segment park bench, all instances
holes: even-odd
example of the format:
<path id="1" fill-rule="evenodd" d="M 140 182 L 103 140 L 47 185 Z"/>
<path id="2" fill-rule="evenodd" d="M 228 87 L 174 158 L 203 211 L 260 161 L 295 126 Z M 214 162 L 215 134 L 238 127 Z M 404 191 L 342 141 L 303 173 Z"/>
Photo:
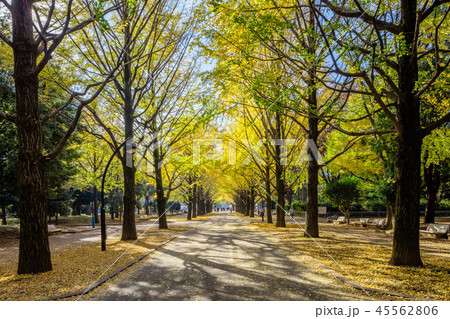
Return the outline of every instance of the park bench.
<path id="1" fill-rule="evenodd" d="M 355 221 L 355 225 L 360 225 L 361 227 L 365 227 L 370 224 L 371 221 L 370 218 L 360 218 L 360 220 L 356 222 Z"/>
<path id="2" fill-rule="evenodd" d="M 63 230 L 57 229 L 55 225 L 48 225 L 48 234 L 49 236 L 61 234 Z"/>
<path id="3" fill-rule="evenodd" d="M 334 222 L 336 224 L 344 224 L 346 221 L 344 216 L 341 216 L 337 218 Z"/>
<path id="4" fill-rule="evenodd" d="M 437 238 L 448 238 L 448 234 L 450 231 L 450 225 L 440 224 L 436 224 L 430 223 L 432 224 L 429 224 L 426 230 L 420 230 L 420 234 L 424 235 L 425 236 L 431 236 Z"/>
<path id="5" fill-rule="evenodd" d="M 386 220 L 384 219 L 376 219 L 372 221 L 371 225 L 376 226 L 374 227 L 380 228 L 384 227 L 386 223 Z"/>
<path id="6" fill-rule="evenodd" d="M 334 215 L 327 217 L 327 222 L 330 223 L 331 223 L 337 220 L 338 216 L 339 215 L 334 214 Z"/>
<path id="7" fill-rule="evenodd" d="M 386 220 L 384 219 L 372 219 L 374 220 L 370 220 L 366 225 L 366 227 L 370 228 L 383 229 L 386 227 Z"/>

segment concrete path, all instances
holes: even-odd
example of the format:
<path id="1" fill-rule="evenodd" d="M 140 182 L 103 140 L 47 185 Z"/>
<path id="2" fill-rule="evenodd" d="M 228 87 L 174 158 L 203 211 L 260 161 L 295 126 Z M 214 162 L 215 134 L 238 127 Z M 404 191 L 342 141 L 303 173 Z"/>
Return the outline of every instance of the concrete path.
<path id="1" fill-rule="evenodd" d="M 345 287 L 343 284 L 304 264 L 282 245 L 267 237 L 260 231 L 246 224 L 244 220 L 227 212 L 217 213 L 194 229 L 184 234 L 127 271 L 113 279 L 109 283 L 95 291 L 90 297 L 99 300 L 362 300 L 367 299 L 362 293 Z"/>
<path id="2" fill-rule="evenodd" d="M 52 250 L 60 250 L 85 243 L 100 242 L 101 238 L 100 229 L 99 225 L 94 229 L 89 226 L 78 227 L 83 228 L 87 231 L 72 233 L 64 233 L 60 235 L 50 236 L 49 239 L 50 246 Z M 111 225 L 107 225 L 107 234 L 108 238 L 120 238 L 122 231 L 122 225 L 118 224 L 113 224 Z M 138 234 L 150 228 L 158 228 L 158 223 L 152 220 L 150 221 L 137 223 L 136 227 Z M 195 221 L 189 222 L 190 221 L 167 220 L 169 227 L 174 226 L 193 226 L 197 223 Z"/>
<path id="3" fill-rule="evenodd" d="M 94 229 L 90 226 L 86 225 L 87 226 L 68 226 L 56 227 L 65 231 L 61 234 L 49 236 L 49 244 L 52 253 L 58 251 L 83 244 L 95 242 L 100 242 L 101 238 L 99 225 Z M 19 251 L 19 239 L 16 239 L 4 246 L 0 246 L 0 260 L 3 261 L 8 259 L 16 261 Z M 121 238 L 122 225 L 118 224 L 107 224 L 107 234 L 108 238 Z M 153 220 L 144 222 L 140 222 L 136 224 L 138 234 L 150 228 L 158 228 L 158 223 Z M 167 220 L 169 227 L 174 226 L 186 226 L 191 227 L 198 225 L 199 221 L 171 220 Z M 72 230 L 75 232 L 67 232 Z"/>

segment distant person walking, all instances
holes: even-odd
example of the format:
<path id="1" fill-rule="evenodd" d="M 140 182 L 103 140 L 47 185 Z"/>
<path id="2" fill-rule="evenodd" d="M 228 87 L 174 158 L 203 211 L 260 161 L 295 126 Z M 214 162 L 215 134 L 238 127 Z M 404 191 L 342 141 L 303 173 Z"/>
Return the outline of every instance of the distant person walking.
<path id="1" fill-rule="evenodd" d="M 261 219 L 262 217 L 262 222 L 264 222 L 264 212 L 263 209 L 260 213 Z"/>
<path id="2" fill-rule="evenodd" d="M 290 215 L 291 219 L 294 219 L 294 211 L 292 207 L 290 210 Z"/>

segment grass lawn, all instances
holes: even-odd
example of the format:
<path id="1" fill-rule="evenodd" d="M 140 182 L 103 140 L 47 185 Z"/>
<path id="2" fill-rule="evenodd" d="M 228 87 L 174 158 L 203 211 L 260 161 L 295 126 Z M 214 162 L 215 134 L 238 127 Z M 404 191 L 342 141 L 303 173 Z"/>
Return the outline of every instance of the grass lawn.
<path id="1" fill-rule="evenodd" d="M 63 226 L 68 225 L 68 226 L 73 225 L 91 225 L 92 221 L 92 216 L 90 215 L 77 215 L 75 216 L 69 216 L 65 217 L 61 216 L 58 217 L 58 221 L 56 224 L 56 220 L 53 216 L 49 222 L 48 220 L 48 224 L 55 224 Z M 7 226 L 14 225 L 19 225 L 21 221 L 17 218 L 8 218 L 7 221 Z M 111 220 L 110 215 L 106 216 L 107 223 L 111 224 L 112 223 L 118 224 L 122 222 L 117 219 Z"/>
<path id="2" fill-rule="evenodd" d="M 443 300 L 450 300 L 450 290 L 448 284 L 450 280 L 450 240 L 445 239 L 421 238 L 421 250 L 424 267 L 396 267 L 388 265 L 390 257 L 392 241 L 392 235 L 376 231 L 372 229 L 359 228 L 345 225 L 320 224 L 320 238 L 313 239 L 303 236 L 303 230 L 297 225 L 289 222 L 286 228 L 276 228 L 274 224 L 270 224 L 254 221 L 253 225 L 265 232 L 270 236 L 274 236 L 321 262 L 330 268 L 364 286 L 388 291 L 417 296 L 424 299 Z"/>

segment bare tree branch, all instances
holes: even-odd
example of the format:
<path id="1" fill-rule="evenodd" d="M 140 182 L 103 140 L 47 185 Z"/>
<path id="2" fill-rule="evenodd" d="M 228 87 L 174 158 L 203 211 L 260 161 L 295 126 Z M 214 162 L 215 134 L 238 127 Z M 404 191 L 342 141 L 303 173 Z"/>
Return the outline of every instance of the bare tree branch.
<path id="1" fill-rule="evenodd" d="M 1 3 L 10 11 L 11 11 L 11 4 L 10 4 L 5 0 L 0 0 Z"/>
<path id="2" fill-rule="evenodd" d="M 100 85 L 98 88 L 89 99 L 81 101 L 78 107 L 74 118 L 71 125 L 64 136 L 59 142 L 55 148 L 48 155 L 44 156 L 47 161 L 54 159 L 63 149 L 67 141 L 70 137 L 74 131 L 78 123 L 85 105 L 86 106 L 93 102 L 103 90 L 107 84 L 110 82 L 121 65 L 120 61 L 121 61 L 122 57 L 119 57 L 119 61 L 116 66 L 109 74 L 106 78 Z"/>
<path id="3" fill-rule="evenodd" d="M 449 122 L 450 122 L 450 112 L 438 120 L 431 124 L 426 127 L 427 128 L 422 129 L 422 136 L 425 136 L 429 134 L 435 129 Z"/>
<path id="4" fill-rule="evenodd" d="M 71 19 L 72 10 L 71 9 L 73 0 L 70 0 L 67 6 L 67 11 L 66 18 L 65 22 L 63 26 L 63 30 L 57 35 L 46 39 L 47 42 L 52 42 L 49 48 L 44 52 L 44 56 L 39 63 L 35 68 L 34 72 L 38 75 L 51 59 L 53 53 L 67 35 L 82 29 L 91 23 L 95 21 L 96 17 L 95 15 L 90 18 L 85 20 L 81 22 L 75 26 L 69 28 L 69 24 Z M 105 10 L 102 14 L 106 15 L 107 14 L 114 11 L 123 6 L 123 2 Z M 35 44 L 39 45 L 39 41 Z"/>
<path id="5" fill-rule="evenodd" d="M 345 153 L 353 147 L 361 138 L 359 137 L 357 137 L 353 139 L 349 141 L 348 141 L 346 145 L 342 151 L 336 154 L 331 158 L 322 164 L 319 164 L 320 167 L 322 167 L 326 166 L 339 157 Z"/>
<path id="6" fill-rule="evenodd" d="M 379 29 L 388 31 L 394 34 L 400 34 L 401 30 L 399 26 L 394 23 L 387 22 L 380 20 L 376 19 L 376 17 L 370 15 L 359 5 L 358 1 L 354 0 L 354 1 L 360 9 L 358 11 L 340 7 L 333 5 L 330 1 L 326 0 L 319 0 L 323 3 L 331 10 L 336 14 L 342 17 L 353 18 L 360 19 L 369 24 L 375 26 Z"/>
<path id="7" fill-rule="evenodd" d="M 450 3 L 450 0 L 436 0 L 429 6 L 431 7 L 426 8 L 426 4 L 419 13 L 419 23 L 423 22 L 434 10 L 435 9 L 441 5 L 446 3 Z"/>
<path id="8" fill-rule="evenodd" d="M 3 32 L 0 32 L 0 39 L 5 43 L 11 47 L 13 47 L 13 42 L 9 39 L 8 38 Z"/>

